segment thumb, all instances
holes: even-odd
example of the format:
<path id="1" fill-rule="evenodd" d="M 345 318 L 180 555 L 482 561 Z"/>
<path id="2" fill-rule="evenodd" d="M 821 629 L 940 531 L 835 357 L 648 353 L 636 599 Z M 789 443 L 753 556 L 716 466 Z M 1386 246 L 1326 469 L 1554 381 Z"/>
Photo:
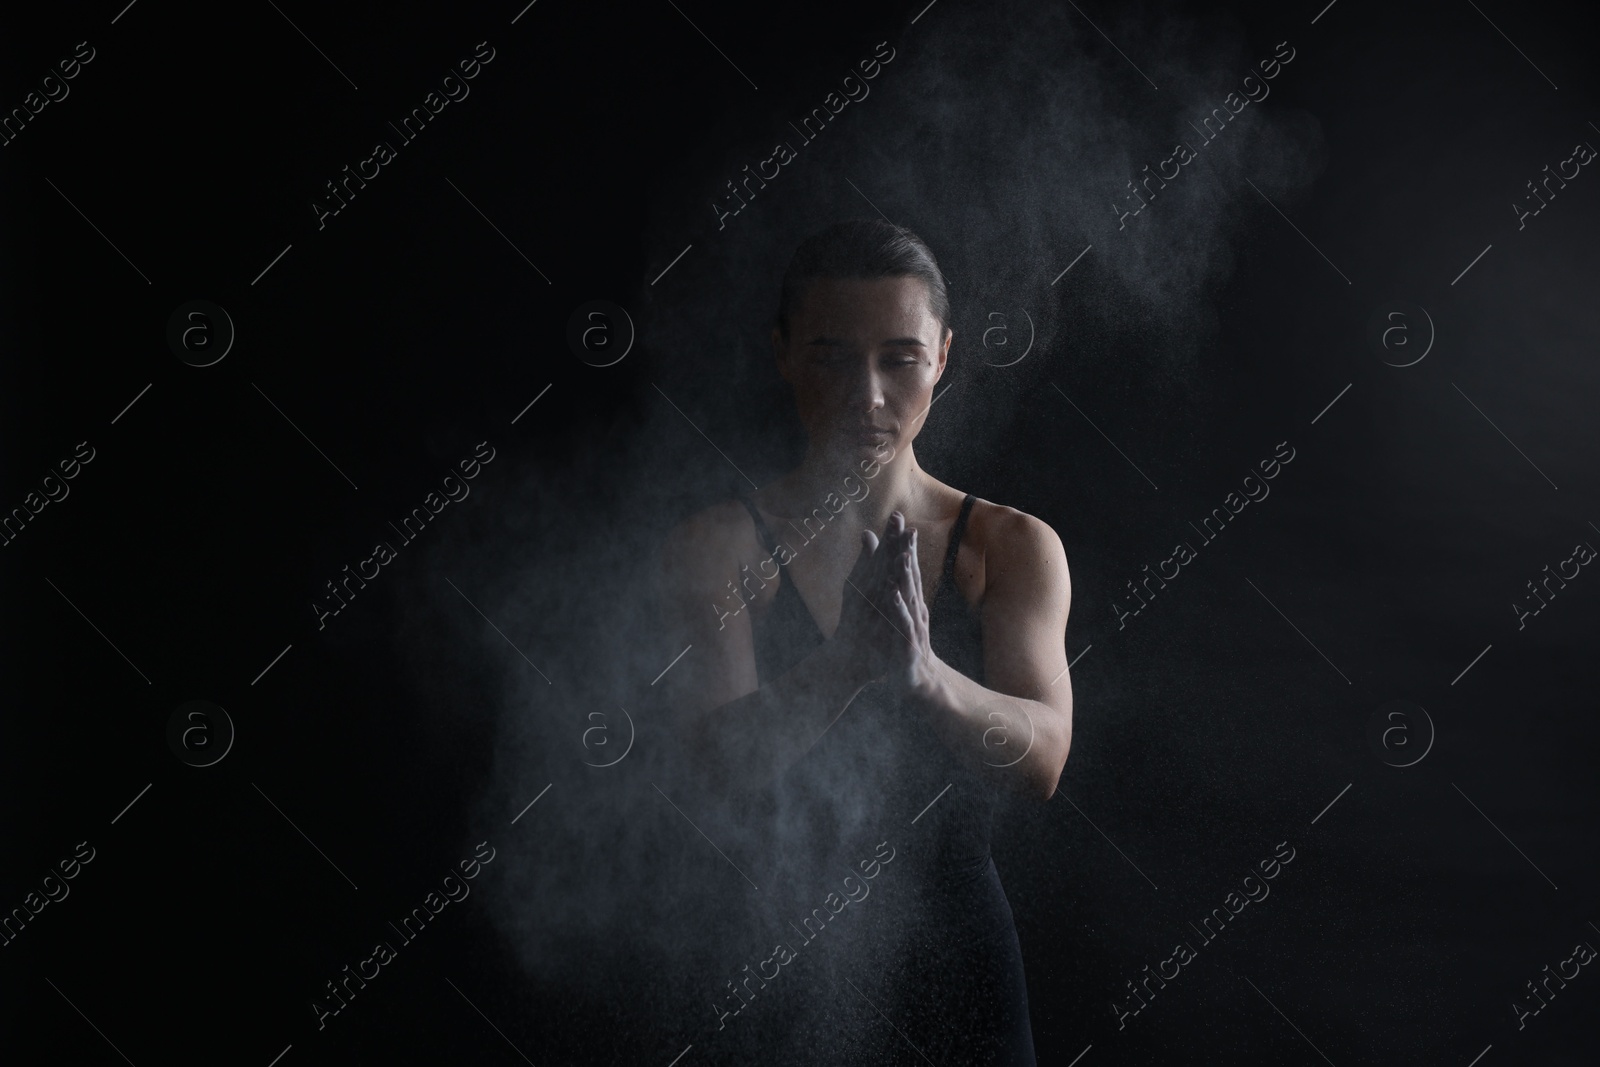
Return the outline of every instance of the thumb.
<path id="1" fill-rule="evenodd" d="M 852 578 L 859 583 L 868 573 L 878 548 L 879 540 L 875 533 L 869 529 L 863 529 L 861 543 L 861 550 L 852 570 Z"/>

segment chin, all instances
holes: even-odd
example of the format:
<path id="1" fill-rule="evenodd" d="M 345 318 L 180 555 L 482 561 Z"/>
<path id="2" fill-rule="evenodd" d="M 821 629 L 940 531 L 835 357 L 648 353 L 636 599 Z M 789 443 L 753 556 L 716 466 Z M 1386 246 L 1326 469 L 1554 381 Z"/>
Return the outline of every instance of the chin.
<path id="1" fill-rule="evenodd" d="M 844 451 L 853 456 L 881 456 L 885 454 L 893 455 L 896 445 L 896 439 L 891 435 L 885 435 L 869 439 L 861 439 L 851 435 L 844 439 L 842 446 Z"/>

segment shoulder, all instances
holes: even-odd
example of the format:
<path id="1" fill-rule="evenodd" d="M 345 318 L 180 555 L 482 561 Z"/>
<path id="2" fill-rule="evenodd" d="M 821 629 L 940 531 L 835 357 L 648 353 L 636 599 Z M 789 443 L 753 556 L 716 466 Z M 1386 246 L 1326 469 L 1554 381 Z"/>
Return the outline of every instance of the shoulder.
<path id="1" fill-rule="evenodd" d="M 1065 551 L 1059 535 L 1048 523 L 1019 509 L 977 498 L 969 517 L 972 541 L 983 553 L 986 592 L 1016 586 L 1060 583 L 1070 590 Z"/>
<path id="2" fill-rule="evenodd" d="M 1055 530 L 1046 522 L 1019 509 L 976 498 L 968 519 L 973 538 L 985 549 L 986 555 L 1026 555 L 1038 551 L 1052 548 L 1064 554 L 1061 541 Z"/>
<path id="3" fill-rule="evenodd" d="M 747 508 L 737 498 L 731 497 L 707 506 L 685 517 L 668 532 L 664 542 L 664 550 L 669 552 L 702 550 L 735 551 L 759 546 L 754 523 Z"/>
<path id="4" fill-rule="evenodd" d="M 688 540 L 704 535 L 725 536 L 734 536 L 741 530 L 753 530 L 753 524 L 747 509 L 735 496 L 714 503 L 690 514 L 681 520 L 669 531 L 668 539 Z"/>
<path id="5" fill-rule="evenodd" d="M 712 504 L 685 517 L 668 532 L 662 543 L 661 556 L 664 568 L 671 571 L 737 570 L 739 562 L 762 554 L 752 518 L 744 505 L 736 498 L 730 498 Z"/>

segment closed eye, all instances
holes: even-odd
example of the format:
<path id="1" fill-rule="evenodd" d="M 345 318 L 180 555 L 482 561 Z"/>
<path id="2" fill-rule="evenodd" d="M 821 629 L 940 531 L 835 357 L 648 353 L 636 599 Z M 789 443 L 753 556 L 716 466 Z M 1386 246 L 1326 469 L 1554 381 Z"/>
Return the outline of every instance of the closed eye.
<path id="1" fill-rule="evenodd" d="M 831 353 L 820 354 L 813 357 L 813 362 L 819 365 L 826 366 L 839 366 L 851 361 L 849 357 L 836 353 Z"/>

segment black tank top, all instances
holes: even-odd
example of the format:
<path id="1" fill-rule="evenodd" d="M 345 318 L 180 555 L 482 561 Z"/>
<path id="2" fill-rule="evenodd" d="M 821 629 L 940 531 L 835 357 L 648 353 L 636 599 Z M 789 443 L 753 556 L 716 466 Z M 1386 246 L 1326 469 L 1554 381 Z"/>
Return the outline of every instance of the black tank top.
<path id="1" fill-rule="evenodd" d="M 999 798 L 981 763 L 1005 764 L 1025 741 L 958 757 L 934 731 L 927 712 L 891 698 L 882 683 L 866 686 L 779 780 L 721 807 L 722 824 L 707 831 L 739 866 L 753 884 L 730 891 L 731 871 L 716 872 L 716 940 L 726 946 L 704 1018 L 709 1036 L 693 1052 L 716 1064 L 925 1066 L 927 1061 L 976 1067 L 1034 1067 L 1023 963 L 1012 915 L 990 853 L 990 834 Z M 764 684 L 788 670 L 826 639 L 783 567 L 823 537 L 844 538 L 838 528 L 774 524 L 785 539 L 780 543 L 746 492 L 735 486 L 777 567 L 751 568 L 780 586 L 752 626 L 758 675 Z M 982 628 L 956 587 L 954 566 L 975 498 L 964 498 L 928 608 L 931 645 L 942 662 L 983 683 Z"/>
<path id="2" fill-rule="evenodd" d="M 921 893 L 975 878 L 988 862 L 996 790 L 937 736 L 924 713 L 889 699 L 881 683 L 867 686 L 780 781 L 775 800 L 780 817 L 778 851 L 799 867 L 831 859 L 850 868 L 882 840 L 903 843 Z M 975 497 L 968 493 L 953 526 L 938 585 L 929 603 L 930 644 L 941 661 L 983 684 L 982 627 L 956 586 L 954 566 Z M 780 570 L 778 591 L 752 627 L 758 676 L 763 683 L 782 674 L 826 639 L 794 585 Z M 763 545 L 779 563 L 807 552 L 807 531 L 788 523 L 785 554 L 749 495 L 740 487 L 736 492 L 752 516 Z M 827 527 L 810 538 L 841 535 Z M 998 754 L 989 754 L 987 762 L 1004 762 Z"/>

